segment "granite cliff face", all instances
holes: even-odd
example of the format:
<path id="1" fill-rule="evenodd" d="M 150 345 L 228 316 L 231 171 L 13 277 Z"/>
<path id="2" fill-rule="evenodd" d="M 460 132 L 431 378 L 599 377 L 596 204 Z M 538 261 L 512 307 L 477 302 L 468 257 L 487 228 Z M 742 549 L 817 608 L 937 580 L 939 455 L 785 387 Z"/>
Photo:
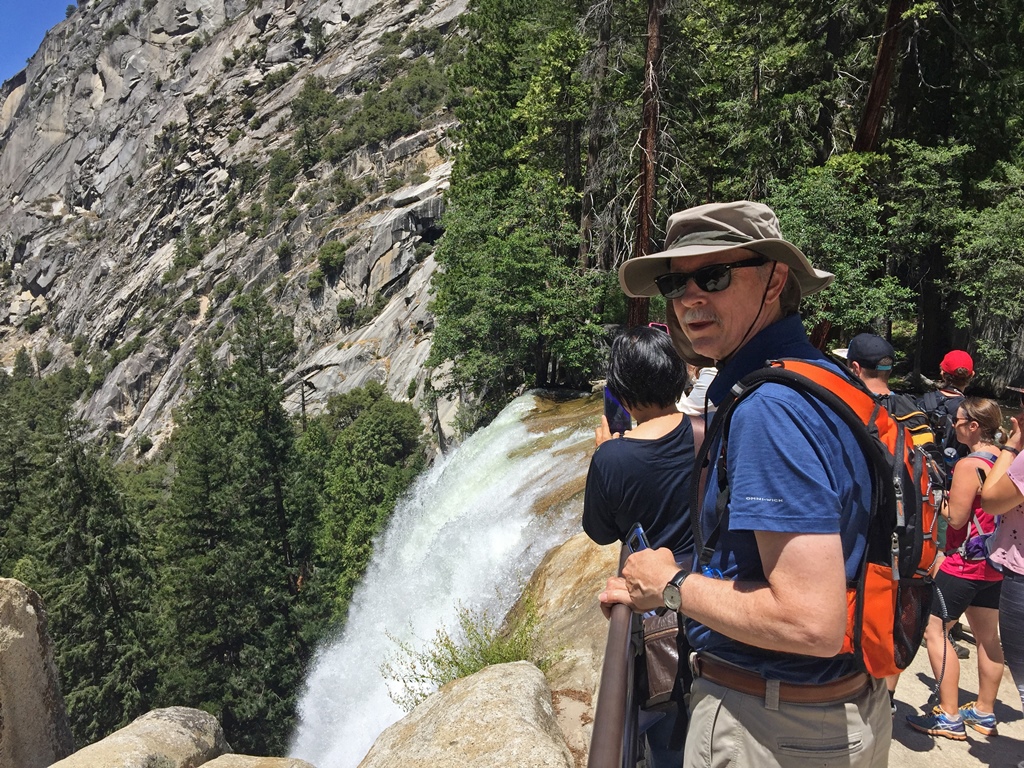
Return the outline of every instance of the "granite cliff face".
<path id="1" fill-rule="evenodd" d="M 440 109 L 419 116 L 414 131 L 350 147 L 282 178 L 272 165 L 296 156 L 292 103 L 310 78 L 357 115 L 364 92 L 387 89 L 412 62 L 433 59 L 429 41 L 448 33 L 467 0 L 384 1 L 360 0 L 90 0 L 50 31 L 24 71 L 0 86 L 0 364 L 9 367 L 24 347 L 44 374 L 86 359 L 95 387 L 82 399 L 81 414 L 101 432 L 123 439 L 126 452 L 143 437 L 157 444 L 168 436 L 172 410 L 185 392 L 185 372 L 197 344 L 208 340 L 224 358 L 232 320 L 231 298 L 243 291 L 263 291 L 279 311 L 293 318 L 299 353 L 289 379 L 289 408 L 316 408 L 330 394 L 378 379 L 394 397 L 422 396 L 432 320 L 427 308 L 429 279 L 450 163 L 445 160 L 451 118 Z M 325 273 L 316 256 L 324 243 L 339 242 L 343 260 Z"/>

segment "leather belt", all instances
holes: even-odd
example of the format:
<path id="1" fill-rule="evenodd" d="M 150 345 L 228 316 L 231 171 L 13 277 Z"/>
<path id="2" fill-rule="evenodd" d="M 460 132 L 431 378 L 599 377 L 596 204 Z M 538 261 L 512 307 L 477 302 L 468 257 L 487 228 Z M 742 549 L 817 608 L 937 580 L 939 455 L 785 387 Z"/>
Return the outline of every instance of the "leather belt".
<path id="1" fill-rule="evenodd" d="M 765 699 L 769 698 L 769 687 L 773 688 L 777 685 L 777 700 L 781 702 L 804 704 L 824 704 L 852 699 L 866 689 L 870 681 L 869 675 L 862 672 L 853 673 L 831 682 L 820 684 L 799 684 L 775 681 L 768 681 L 758 674 L 706 655 L 693 654 L 691 658 L 691 668 L 695 677 L 701 677 L 735 691 Z"/>

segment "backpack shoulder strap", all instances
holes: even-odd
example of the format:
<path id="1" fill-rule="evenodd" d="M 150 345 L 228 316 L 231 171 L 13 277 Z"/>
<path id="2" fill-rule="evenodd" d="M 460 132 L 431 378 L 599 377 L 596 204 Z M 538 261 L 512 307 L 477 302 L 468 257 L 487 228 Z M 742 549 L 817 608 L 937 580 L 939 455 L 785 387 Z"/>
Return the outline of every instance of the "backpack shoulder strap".
<path id="1" fill-rule="evenodd" d="M 692 429 L 694 448 L 694 454 L 695 460 L 694 466 L 700 469 L 695 475 L 696 483 L 698 494 L 697 498 L 702 500 L 705 488 L 707 473 L 707 467 L 700 464 L 696 460 L 703 447 L 706 429 L 706 424 L 703 417 L 690 414 L 687 414 Z M 695 483 L 691 482 L 691 486 Z"/>
<path id="2" fill-rule="evenodd" d="M 978 458 L 988 463 L 990 467 L 994 464 L 998 457 L 996 454 L 986 451 L 976 451 L 969 454 L 963 458 Z"/>
<path id="3" fill-rule="evenodd" d="M 728 503 L 728 489 L 727 468 L 724 460 L 732 411 L 740 401 L 764 383 L 773 382 L 806 392 L 833 410 L 850 428 L 873 471 L 883 478 L 891 473 L 880 445 L 873 438 L 880 430 L 899 429 L 898 444 L 903 445 L 902 428 L 895 424 L 869 391 L 857 380 L 851 380 L 818 364 L 796 359 L 770 360 L 770 366 L 756 370 L 736 384 L 713 418 L 710 432 L 697 460 L 703 473 L 709 464 L 709 449 L 722 434 L 718 472 L 719 495 L 716 504 L 715 526 L 705 542 L 701 522 L 703 496 L 691 495 L 691 523 L 700 564 L 706 565 L 714 551 L 719 528 Z M 880 502 L 883 484 L 872 482 L 872 515 L 881 508 Z M 898 524 L 903 525 L 903 509 L 901 503 L 897 508 Z"/>

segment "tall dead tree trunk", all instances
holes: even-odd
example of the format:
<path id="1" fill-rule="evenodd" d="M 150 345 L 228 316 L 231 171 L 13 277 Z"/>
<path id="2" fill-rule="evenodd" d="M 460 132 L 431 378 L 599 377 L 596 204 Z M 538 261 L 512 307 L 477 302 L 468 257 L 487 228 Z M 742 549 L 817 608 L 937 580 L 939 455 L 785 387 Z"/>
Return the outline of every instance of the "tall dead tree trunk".
<path id="1" fill-rule="evenodd" d="M 647 32 L 647 44 L 643 96 L 643 124 L 640 137 L 641 153 L 641 167 L 638 206 L 638 224 L 634 258 L 650 254 L 657 164 L 657 138 L 660 109 L 658 93 L 658 73 L 661 57 L 661 29 L 664 12 L 665 0 L 649 0 Z M 649 298 L 631 298 L 628 305 L 627 321 L 630 328 L 647 324 L 649 316 Z"/>
<path id="2" fill-rule="evenodd" d="M 578 256 L 578 265 L 582 270 L 592 266 L 593 232 L 595 213 L 595 196 L 601 185 L 602 170 L 600 166 L 600 160 L 607 109 L 604 100 L 604 85 L 607 75 L 611 30 L 611 1 L 606 4 L 606 11 L 599 25 L 598 39 L 594 57 L 594 69 L 593 106 L 590 117 L 588 129 L 586 170 L 581 202 L 580 241 Z M 601 265 L 608 269 L 611 265 Z"/>
<path id="3" fill-rule="evenodd" d="M 900 36 L 904 23 L 903 16 L 909 8 L 910 0 L 890 0 L 883 33 L 879 43 L 874 70 L 862 118 L 852 149 L 857 152 L 872 152 L 877 148 L 882 124 L 896 61 L 896 54 Z"/>

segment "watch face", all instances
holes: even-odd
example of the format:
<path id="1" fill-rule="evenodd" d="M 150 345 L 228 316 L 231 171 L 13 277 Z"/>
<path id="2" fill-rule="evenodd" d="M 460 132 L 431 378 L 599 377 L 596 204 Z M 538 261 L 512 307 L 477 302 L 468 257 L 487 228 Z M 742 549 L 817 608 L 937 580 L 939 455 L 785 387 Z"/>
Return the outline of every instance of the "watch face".
<path id="1" fill-rule="evenodd" d="M 663 600 L 667 608 L 673 611 L 677 611 L 679 609 L 681 601 L 679 590 L 677 584 L 669 583 L 663 591 Z"/>

